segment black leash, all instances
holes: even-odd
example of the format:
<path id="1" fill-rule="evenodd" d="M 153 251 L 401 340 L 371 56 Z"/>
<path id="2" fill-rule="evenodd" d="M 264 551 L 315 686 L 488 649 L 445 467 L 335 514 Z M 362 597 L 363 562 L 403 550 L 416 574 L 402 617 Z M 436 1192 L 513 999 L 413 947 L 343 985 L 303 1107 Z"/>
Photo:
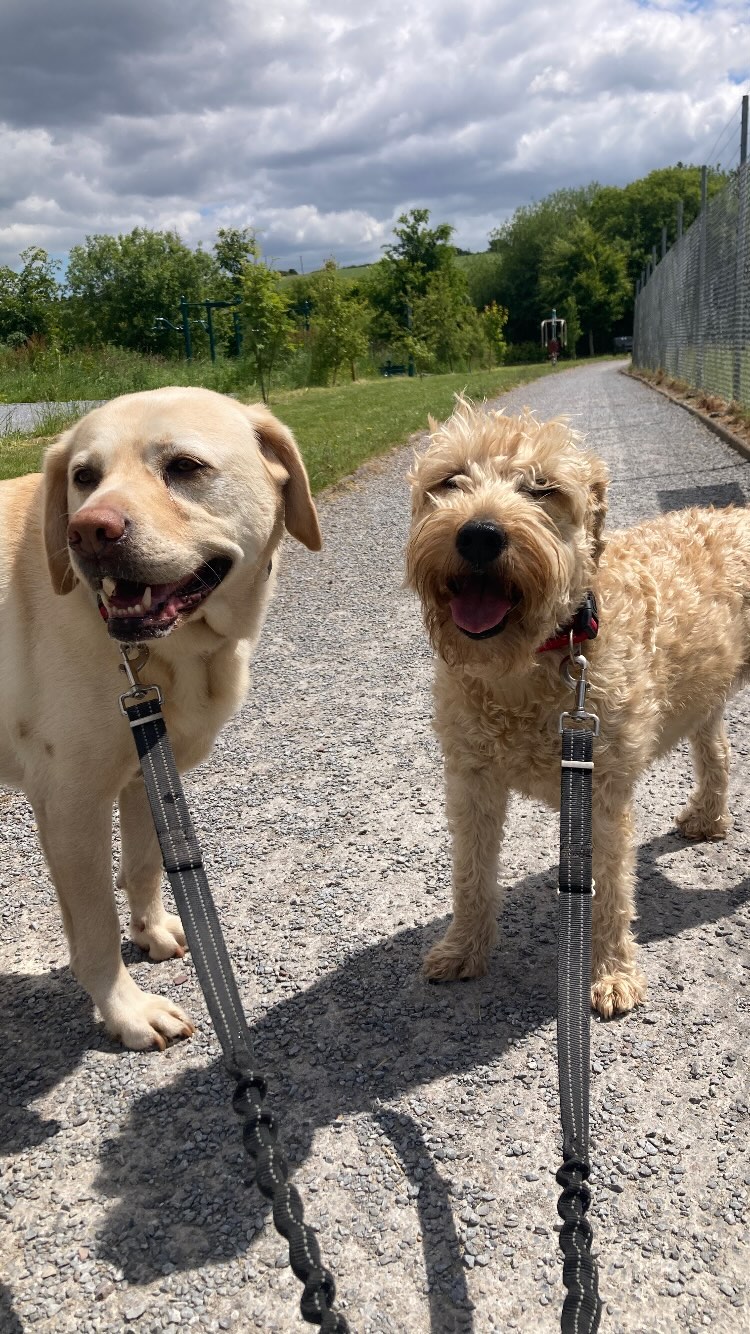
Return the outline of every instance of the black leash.
<path id="1" fill-rule="evenodd" d="M 560 837 L 557 1038 L 561 1117 L 563 1136 L 563 1164 L 555 1176 L 562 1189 L 557 1208 L 563 1223 L 558 1242 L 564 1254 L 563 1283 L 567 1290 L 561 1318 L 562 1334 L 594 1334 L 599 1327 L 602 1312 L 596 1263 L 591 1251 L 593 1232 L 586 1215 L 590 1205 L 589 1174 L 589 1071 L 592 899 L 595 891 L 592 875 L 592 808 L 593 742 L 600 729 L 597 716 L 585 710 L 587 660 L 581 653 L 574 654 L 572 631 L 568 658 L 562 664 L 563 678 L 576 692 L 576 709 L 561 715 L 560 728 L 562 739 Z M 570 669 L 571 661 L 581 669 L 576 681 Z"/>
<path id="2" fill-rule="evenodd" d="M 231 1075 L 237 1080 L 232 1106 L 243 1121 L 243 1146 L 255 1162 L 257 1185 L 273 1206 L 273 1222 L 288 1242 L 291 1268 L 305 1286 L 299 1308 L 305 1321 L 320 1326 L 324 1334 L 350 1334 L 346 1319 L 334 1309 L 336 1291 L 333 1276 L 322 1264 L 316 1233 L 304 1220 L 303 1204 L 296 1188 L 288 1182 L 289 1167 L 279 1143 L 275 1117 L 262 1107 L 267 1088 L 265 1079 L 253 1067 L 250 1036 L 235 978 L 162 715 L 162 698 L 158 687 L 141 685 L 137 674 L 145 664 L 148 652 L 141 646 L 120 645 L 131 688 L 120 697 L 120 706 L 132 729 L 162 856 L 204 996 Z"/>
<path id="3" fill-rule="evenodd" d="M 237 1081 L 232 1107 L 243 1120 L 243 1144 L 256 1165 L 256 1178 L 260 1191 L 272 1201 L 274 1226 L 288 1242 L 291 1268 L 304 1285 L 300 1308 L 304 1321 L 320 1326 L 324 1334 L 350 1334 L 346 1319 L 335 1311 L 335 1280 L 322 1263 L 316 1233 L 304 1220 L 303 1204 L 296 1188 L 288 1182 L 288 1165 L 279 1144 L 275 1118 L 262 1108 L 268 1085 L 253 1067 L 250 1036 L 237 986 L 166 730 L 159 687 L 141 685 L 137 674 L 148 657 L 143 646 L 120 645 L 131 688 L 120 697 L 120 706 L 132 729 L 162 856 L 206 1002 L 230 1072 Z M 561 1319 L 562 1334 L 597 1334 L 602 1314 L 596 1263 L 591 1251 L 593 1230 L 585 1215 L 589 1208 L 589 1063 L 591 951 L 593 739 L 600 729 L 597 716 L 585 710 L 587 659 L 574 653 L 573 633 L 561 671 L 568 685 L 576 691 L 576 708 L 561 715 L 562 752 L 558 972 L 558 1058 L 564 1163 L 555 1176 L 562 1189 L 557 1208 L 563 1224 L 560 1234 L 566 1292 Z M 570 671 L 571 662 L 581 669 L 577 681 Z"/>

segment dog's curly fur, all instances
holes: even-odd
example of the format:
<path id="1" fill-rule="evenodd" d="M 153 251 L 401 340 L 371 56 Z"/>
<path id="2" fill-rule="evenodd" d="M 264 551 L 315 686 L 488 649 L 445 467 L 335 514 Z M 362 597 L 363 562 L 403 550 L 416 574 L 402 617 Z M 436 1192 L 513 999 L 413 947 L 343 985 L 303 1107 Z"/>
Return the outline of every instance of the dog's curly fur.
<path id="1" fill-rule="evenodd" d="M 424 962 L 428 977 L 445 980 L 483 974 L 496 933 L 498 854 L 509 794 L 513 790 L 559 807 L 560 763 L 559 717 L 573 698 L 559 677 L 563 651 L 538 651 L 542 644 L 570 621 L 590 589 L 596 594 L 600 616 L 600 636 L 584 648 L 590 663 L 590 703 L 602 720 L 595 749 L 592 1004 L 605 1017 L 631 1009 L 645 995 L 645 978 L 636 964 L 632 802 L 635 782 L 648 766 L 686 736 L 691 741 L 697 784 L 677 823 L 687 838 L 724 838 L 729 828 L 727 804 L 729 747 L 723 721 L 725 702 L 747 680 L 750 669 L 750 515 L 740 509 L 689 509 L 603 537 L 608 471 L 562 420 L 540 424 L 528 410 L 518 419 L 483 411 L 461 398 L 451 419 L 441 426 L 431 421 L 432 441 L 411 472 L 413 519 L 407 552 L 407 579 L 421 598 L 427 627 L 436 653 L 435 726 L 445 754 L 447 814 L 453 842 L 453 922 Z M 454 621 L 455 598 L 469 578 L 478 599 L 485 579 L 510 608 L 501 628 L 480 639 L 466 634 Z M 503 548 L 481 575 L 458 551 L 457 534 L 470 521 L 493 525 L 502 534 Z"/>

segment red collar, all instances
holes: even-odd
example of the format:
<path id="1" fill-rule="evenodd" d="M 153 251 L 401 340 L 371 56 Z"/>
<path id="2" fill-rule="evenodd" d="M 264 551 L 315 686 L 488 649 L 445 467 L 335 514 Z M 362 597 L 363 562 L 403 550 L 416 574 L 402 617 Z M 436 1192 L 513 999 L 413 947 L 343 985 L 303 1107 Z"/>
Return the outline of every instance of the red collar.
<path id="1" fill-rule="evenodd" d="M 599 624 L 597 607 L 594 594 L 589 592 L 571 623 L 558 634 L 548 639 L 537 649 L 538 653 L 557 650 L 565 650 L 569 648 L 571 631 L 573 636 L 572 643 L 577 644 L 596 638 L 598 632 Z"/>

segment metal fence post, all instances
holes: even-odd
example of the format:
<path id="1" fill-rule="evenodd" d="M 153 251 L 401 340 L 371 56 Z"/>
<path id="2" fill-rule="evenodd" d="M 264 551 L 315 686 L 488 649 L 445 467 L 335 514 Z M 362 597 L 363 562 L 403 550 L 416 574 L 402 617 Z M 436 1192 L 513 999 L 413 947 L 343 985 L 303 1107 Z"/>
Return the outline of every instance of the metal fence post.
<path id="1" fill-rule="evenodd" d="M 676 201 L 676 241 L 670 250 L 666 238 L 672 223 L 661 229 L 660 256 L 655 246 L 646 258 L 635 293 L 633 364 L 645 369 L 662 370 L 683 380 L 693 388 L 750 409 L 750 161 L 748 154 L 750 96 L 742 98 L 742 129 L 738 170 L 729 172 L 720 189 L 714 190 L 708 203 L 709 166 L 701 167 L 700 211 L 690 226 L 686 228 L 683 202 Z"/>
<path id="2" fill-rule="evenodd" d="M 701 171 L 701 197 L 697 295 L 696 380 L 696 387 L 703 388 L 704 379 L 705 328 L 706 324 L 705 279 L 706 263 L 707 229 L 707 166 L 702 166 Z"/>
<path id="3" fill-rule="evenodd" d="M 180 307 L 182 318 L 182 329 L 185 347 L 185 354 L 187 362 L 192 359 L 192 348 L 189 321 L 189 304 L 183 294 L 180 299 Z"/>
<path id="4" fill-rule="evenodd" d="M 738 193 L 737 237 L 736 242 L 734 345 L 732 391 L 733 400 L 739 403 L 742 399 L 742 374 L 745 351 L 746 273 L 748 246 L 748 195 L 750 191 L 750 180 L 748 176 L 747 148 L 748 144 L 748 95 L 744 95 L 742 101 L 740 160 L 737 185 Z"/>
<path id="5" fill-rule="evenodd" d="M 635 285 L 635 292 L 633 322 L 633 343 L 631 355 L 631 360 L 634 367 L 639 365 L 639 340 L 638 336 L 639 326 L 639 300 L 642 290 L 642 278 L 637 278 Z"/>
<path id="6" fill-rule="evenodd" d="M 210 300 L 205 301 L 207 316 L 207 329 L 209 340 L 210 355 L 212 363 L 216 361 L 216 354 L 215 341 L 212 312 L 213 304 Z"/>

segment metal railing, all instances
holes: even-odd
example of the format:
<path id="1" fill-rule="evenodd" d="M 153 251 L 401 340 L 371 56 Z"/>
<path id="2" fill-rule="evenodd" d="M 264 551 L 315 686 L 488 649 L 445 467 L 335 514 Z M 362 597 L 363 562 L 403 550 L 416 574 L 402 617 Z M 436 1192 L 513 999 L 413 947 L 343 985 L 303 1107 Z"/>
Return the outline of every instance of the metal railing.
<path id="1" fill-rule="evenodd" d="M 725 189 L 707 201 L 707 167 L 702 169 L 701 211 L 693 223 L 678 239 L 669 251 L 663 234 L 660 260 L 655 251 L 636 287 L 634 326 L 633 367 L 662 372 L 699 390 L 750 409 L 750 165 L 747 160 L 748 99 L 743 97 L 740 161 Z"/>

